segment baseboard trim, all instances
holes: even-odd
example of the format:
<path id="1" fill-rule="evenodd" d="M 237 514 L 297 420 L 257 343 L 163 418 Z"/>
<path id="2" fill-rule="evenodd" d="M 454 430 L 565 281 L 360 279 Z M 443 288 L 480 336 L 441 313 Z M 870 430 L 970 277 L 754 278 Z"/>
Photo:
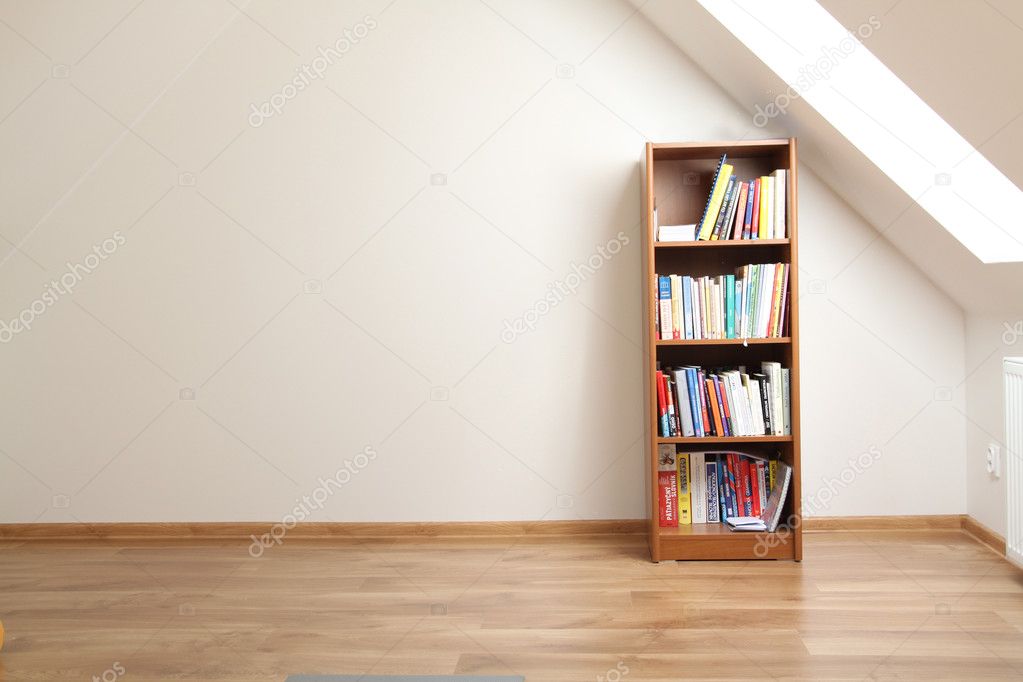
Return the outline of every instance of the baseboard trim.
<path id="1" fill-rule="evenodd" d="M 915 515 L 913 516 L 861 516 L 839 517 L 803 517 L 803 531 L 855 531 L 878 530 L 949 530 L 962 528 L 962 515 Z"/>
<path id="2" fill-rule="evenodd" d="M 328 523 L 324 522 L 299 523 L 286 531 L 289 538 L 339 538 L 521 536 L 529 535 L 548 536 L 571 535 L 629 535 L 646 533 L 649 521 L 639 520 L 582 520 L 455 522 Z M 56 523 L 0 524 L 0 540 L 26 541 L 30 540 L 149 539 L 246 539 L 268 533 L 280 522 L 221 522 L 201 523 L 179 522 L 144 522 L 140 523 Z"/>
<path id="3" fill-rule="evenodd" d="M 985 525 L 968 515 L 963 515 L 962 520 L 962 529 L 979 542 L 987 546 L 1003 557 L 1006 555 L 1006 539 Z"/>

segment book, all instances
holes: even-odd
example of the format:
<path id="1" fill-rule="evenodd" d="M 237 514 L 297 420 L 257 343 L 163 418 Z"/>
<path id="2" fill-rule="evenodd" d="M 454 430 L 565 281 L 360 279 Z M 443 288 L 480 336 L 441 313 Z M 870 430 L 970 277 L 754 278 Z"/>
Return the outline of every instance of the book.
<path id="1" fill-rule="evenodd" d="M 760 239 L 761 203 L 762 205 L 762 185 L 761 178 L 754 179 L 755 189 L 751 233 L 751 239 Z"/>
<path id="2" fill-rule="evenodd" d="M 678 398 L 677 410 L 680 421 L 680 429 L 682 437 L 692 437 L 696 435 L 693 419 L 692 404 L 689 397 L 689 385 L 686 370 L 681 368 L 677 368 L 672 372 Z"/>
<path id="3" fill-rule="evenodd" d="M 755 193 L 755 182 L 750 180 L 747 184 L 746 202 L 744 220 L 742 230 L 742 239 L 752 239 L 752 234 L 753 216 Z"/>
<path id="4" fill-rule="evenodd" d="M 738 178 L 733 175 L 729 177 L 722 200 L 722 203 L 715 221 L 710 238 L 712 240 L 717 240 L 721 238 L 721 234 L 734 200 L 735 188 L 738 182 Z"/>
<path id="5" fill-rule="evenodd" d="M 657 275 L 659 297 L 659 305 L 660 339 L 667 340 L 672 338 L 673 326 L 671 300 L 671 289 L 670 278 L 666 276 Z"/>
<path id="6" fill-rule="evenodd" d="M 675 457 L 677 468 L 677 495 L 678 525 L 692 525 L 692 515 L 691 486 L 692 482 L 689 453 L 677 453 Z"/>
<path id="7" fill-rule="evenodd" d="M 669 279 L 671 296 L 672 322 L 672 339 L 679 339 L 683 338 L 681 334 L 682 324 L 682 306 L 680 286 L 680 275 L 669 275 Z"/>
<path id="8" fill-rule="evenodd" d="M 742 239 L 746 212 L 748 192 L 748 182 L 740 182 L 739 191 L 736 208 L 733 212 L 732 229 L 731 239 Z"/>
<path id="9" fill-rule="evenodd" d="M 658 449 L 658 471 L 659 511 L 659 527 L 675 527 L 679 526 L 678 511 L 678 476 L 676 466 L 675 447 L 671 445 L 660 445 Z"/>
<path id="10" fill-rule="evenodd" d="M 693 326 L 692 277 L 683 274 L 681 287 L 682 291 L 684 317 L 683 326 L 685 334 L 684 338 L 689 339 L 693 339 Z"/>
<path id="11" fill-rule="evenodd" d="M 738 531 L 757 532 L 762 532 L 768 530 L 766 525 L 759 517 L 745 516 L 731 517 L 727 519 L 727 523 L 730 529 Z"/>
<path id="12" fill-rule="evenodd" d="M 687 224 L 685 225 L 658 225 L 656 232 L 658 242 L 684 242 L 695 241 L 696 237 L 696 224 Z"/>
<path id="13" fill-rule="evenodd" d="M 783 424 L 782 435 L 788 436 L 792 435 L 791 413 L 791 399 L 790 395 L 791 385 L 791 370 L 788 368 L 781 368 L 782 378 L 782 416 Z"/>
<path id="14" fill-rule="evenodd" d="M 773 203 L 774 211 L 774 238 L 785 238 L 787 235 L 787 227 L 786 204 L 787 197 L 786 182 L 787 172 L 783 169 L 777 169 L 772 173 L 774 192 L 774 199 Z"/>
<path id="15" fill-rule="evenodd" d="M 792 476 L 792 467 L 783 462 L 777 460 L 776 464 L 778 473 L 762 517 L 769 533 L 777 530 Z"/>
<path id="16" fill-rule="evenodd" d="M 704 453 L 697 452 L 688 454 L 689 460 L 689 468 L 691 480 L 690 493 L 692 516 L 692 523 L 707 523 L 707 473 Z"/>
<path id="17" fill-rule="evenodd" d="M 721 205 L 725 188 L 732 173 L 732 167 L 726 163 L 727 155 L 723 154 L 720 160 L 711 185 L 712 189 L 699 224 L 698 239 L 703 240 L 708 240 Z"/>
<path id="18" fill-rule="evenodd" d="M 760 373 L 748 374 L 743 367 L 722 367 L 711 370 L 700 366 L 665 366 L 655 373 L 658 407 L 658 436 L 676 437 L 791 435 L 791 379 L 786 381 L 787 368 L 781 367 L 780 363 L 764 361 Z"/>
<path id="19" fill-rule="evenodd" d="M 713 454 L 707 454 L 705 457 L 705 464 L 707 496 L 707 523 L 716 523 L 721 521 L 718 476 L 718 467 L 717 456 Z"/>

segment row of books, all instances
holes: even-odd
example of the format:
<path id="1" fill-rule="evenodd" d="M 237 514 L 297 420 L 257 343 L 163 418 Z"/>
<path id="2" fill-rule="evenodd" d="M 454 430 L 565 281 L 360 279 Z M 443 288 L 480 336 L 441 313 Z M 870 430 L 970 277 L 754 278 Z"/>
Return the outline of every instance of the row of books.
<path id="1" fill-rule="evenodd" d="M 786 184 L 787 172 L 783 169 L 774 170 L 771 174 L 748 180 L 740 180 L 734 173 L 734 167 L 727 163 L 727 155 L 722 155 L 711 186 L 711 191 L 696 233 L 698 240 L 757 239 L 780 239 L 786 237 L 786 205 L 787 199 Z"/>
<path id="2" fill-rule="evenodd" d="M 791 479 L 792 468 L 777 457 L 768 458 L 737 452 L 677 452 L 675 445 L 659 445 L 658 457 L 659 527 L 672 527 L 703 523 L 726 523 L 740 530 L 763 530 L 774 532 L 777 528 Z"/>
<path id="3" fill-rule="evenodd" d="M 687 339 L 775 338 L 785 336 L 789 296 L 789 263 L 767 263 L 743 265 L 732 274 L 700 276 L 656 274 L 658 299 L 655 311 L 660 340 Z"/>
<path id="4" fill-rule="evenodd" d="M 779 362 L 763 361 L 759 373 L 748 373 L 744 366 L 707 371 L 698 366 L 658 369 L 656 375 L 659 416 L 658 428 L 660 437 L 752 436 L 771 435 L 778 436 L 791 435 L 790 369 L 781 367 Z"/>

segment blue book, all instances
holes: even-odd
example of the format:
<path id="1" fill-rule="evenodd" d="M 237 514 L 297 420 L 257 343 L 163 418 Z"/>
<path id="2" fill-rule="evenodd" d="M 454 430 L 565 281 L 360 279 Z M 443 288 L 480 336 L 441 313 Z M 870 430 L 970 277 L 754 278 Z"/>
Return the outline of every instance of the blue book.
<path id="1" fill-rule="evenodd" d="M 753 236 L 750 234 L 752 226 L 753 210 L 755 187 L 755 181 L 750 181 L 748 189 L 747 201 L 745 209 L 745 215 L 743 225 L 743 234 L 742 238 L 750 239 Z"/>
<path id="2" fill-rule="evenodd" d="M 684 314 L 684 339 L 694 339 L 693 326 L 693 316 L 692 285 L 692 277 L 683 274 L 681 284 Z"/>
<path id="3" fill-rule="evenodd" d="M 722 478 L 726 513 L 725 519 L 737 516 L 735 508 L 735 502 L 733 494 L 734 486 L 734 479 L 732 476 L 731 468 L 728 464 L 726 455 L 722 455 L 719 459 L 722 465 Z"/>
<path id="4" fill-rule="evenodd" d="M 685 369 L 688 392 L 693 418 L 695 434 L 699 437 L 703 437 L 706 435 L 703 428 L 702 412 L 700 407 L 699 400 L 696 390 L 696 368 L 692 367 L 686 367 Z"/>
<path id="5" fill-rule="evenodd" d="M 706 468 L 707 506 L 707 523 L 715 523 L 720 521 L 720 512 L 718 487 L 717 483 L 718 477 L 716 459 L 716 455 L 711 454 L 707 454 L 705 464 Z"/>

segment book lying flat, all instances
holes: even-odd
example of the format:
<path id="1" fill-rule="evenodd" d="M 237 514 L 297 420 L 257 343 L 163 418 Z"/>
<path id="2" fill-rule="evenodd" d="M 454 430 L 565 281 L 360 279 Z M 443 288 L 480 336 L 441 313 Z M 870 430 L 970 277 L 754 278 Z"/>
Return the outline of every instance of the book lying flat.
<path id="1" fill-rule="evenodd" d="M 657 236 L 657 241 L 662 242 L 691 241 L 696 241 L 696 224 L 688 225 L 662 225 L 658 227 Z"/>
<path id="2" fill-rule="evenodd" d="M 728 517 L 726 522 L 731 529 L 737 531 L 746 531 L 761 532 L 766 531 L 767 527 L 761 518 L 753 516 L 741 516 L 739 517 Z"/>

